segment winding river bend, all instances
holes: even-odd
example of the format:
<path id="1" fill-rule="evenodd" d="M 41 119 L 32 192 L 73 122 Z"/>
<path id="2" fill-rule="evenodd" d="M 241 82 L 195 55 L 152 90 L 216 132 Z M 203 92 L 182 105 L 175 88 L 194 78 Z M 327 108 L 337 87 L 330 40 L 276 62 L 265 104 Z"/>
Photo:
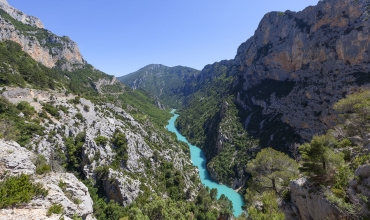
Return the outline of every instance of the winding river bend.
<path id="1" fill-rule="evenodd" d="M 182 141 L 188 144 L 190 149 L 191 154 L 191 158 L 193 165 L 198 167 L 199 171 L 199 174 L 202 184 L 209 187 L 210 189 L 215 188 L 218 190 L 218 198 L 223 194 L 229 198 L 233 203 L 234 213 L 235 216 L 239 216 L 243 212 L 241 207 L 244 205 L 243 197 L 231 188 L 224 185 L 219 184 L 213 181 L 210 177 L 208 172 L 206 168 L 206 160 L 204 154 L 202 150 L 196 146 L 190 144 L 186 139 L 186 138 L 179 133 L 175 126 L 175 121 L 179 115 L 174 113 L 175 110 L 170 111 L 175 115 L 169 120 L 169 124 L 165 127 L 170 131 L 176 134 L 178 140 Z"/>

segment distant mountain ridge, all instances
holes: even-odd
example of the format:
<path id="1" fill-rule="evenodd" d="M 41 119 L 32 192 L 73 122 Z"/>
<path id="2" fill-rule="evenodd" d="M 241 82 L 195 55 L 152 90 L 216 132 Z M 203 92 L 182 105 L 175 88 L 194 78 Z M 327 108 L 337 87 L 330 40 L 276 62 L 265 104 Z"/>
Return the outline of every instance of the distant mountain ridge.
<path id="1" fill-rule="evenodd" d="M 168 106 L 175 108 L 182 106 L 184 101 L 184 97 L 191 93 L 185 89 L 188 88 L 187 83 L 193 81 L 200 71 L 192 68 L 181 66 L 169 67 L 164 65 L 158 64 L 150 64 L 134 72 L 121 77 L 117 77 L 118 80 L 134 89 L 143 89 L 159 98 Z"/>
<path id="2" fill-rule="evenodd" d="M 21 219 L 25 216 L 34 219 L 137 219 L 155 219 L 164 215 L 181 219 L 203 219 L 206 214 L 211 219 L 221 218 L 227 219 L 233 216 L 227 197 L 213 200 L 208 190 L 204 188 L 200 181 L 197 169 L 191 165 L 189 149 L 186 144 L 178 141 L 165 127 L 171 115 L 168 111 L 157 108 L 156 101 L 151 94 L 125 86 L 114 77 L 98 70 L 83 60 L 76 44 L 67 37 L 59 37 L 42 28 L 42 24 L 37 18 L 26 15 L 8 5 L 6 1 L 0 0 L 0 162 L 0 187 L 1 207 L 0 219 Z M 190 70 L 177 71 L 176 76 L 189 74 Z M 198 197 L 205 200 L 195 202 Z"/>
<path id="3" fill-rule="evenodd" d="M 310 6 L 299 12 L 288 11 L 267 13 L 263 18 L 253 36 L 239 46 L 235 58 L 208 65 L 190 81 L 186 82 L 185 90 L 189 92 L 178 95 L 185 95 L 177 125 L 178 129 L 193 143 L 203 148 L 208 160 L 208 167 L 213 178 L 219 181 L 237 188 L 246 182 L 245 165 L 235 160 L 235 156 L 228 156 L 238 154 L 244 142 L 239 142 L 239 135 L 247 131 L 250 137 L 259 139 L 260 147 L 272 147 L 288 154 L 291 145 L 308 141 L 316 134 L 321 134 L 334 125 L 338 115 L 332 108 L 333 104 L 347 95 L 370 87 L 370 35 L 369 2 L 364 0 L 322 0 L 315 6 Z M 215 171 L 220 163 L 229 170 L 227 174 L 221 174 L 222 170 Z M 233 132 L 227 132 L 227 128 L 233 127 Z M 250 153 L 255 152 L 252 143 Z M 224 161 L 231 161 L 227 166 Z"/>

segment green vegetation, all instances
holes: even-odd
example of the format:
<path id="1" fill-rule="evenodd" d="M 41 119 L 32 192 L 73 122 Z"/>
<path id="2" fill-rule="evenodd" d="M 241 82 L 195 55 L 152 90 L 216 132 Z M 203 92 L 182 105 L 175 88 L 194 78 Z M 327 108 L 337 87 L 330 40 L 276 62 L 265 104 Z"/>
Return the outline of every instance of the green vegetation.
<path id="1" fill-rule="evenodd" d="M 113 141 L 114 149 L 116 154 L 114 159 L 112 163 L 112 167 L 115 169 L 117 169 L 121 167 L 121 165 L 122 161 L 126 161 L 128 160 L 127 143 L 126 138 L 124 134 L 117 131 L 116 131 L 113 137 Z"/>
<path id="2" fill-rule="evenodd" d="M 301 173 L 308 177 L 317 193 L 325 196 L 327 200 L 334 204 L 344 213 L 356 219 L 364 215 L 359 204 L 352 204 L 348 192 L 349 182 L 355 178 L 362 179 L 354 176 L 354 170 L 364 164 L 369 164 L 370 157 L 368 154 L 368 150 L 352 142 L 350 137 L 356 136 L 359 139 L 364 139 L 368 134 L 370 130 L 368 105 L 370 107 L 370 91 L 364 91 L 357 94 L 350 95 L 336 103 L 333 107 L 341 114 L 339 120 L 339 124 L 325 134 L 318 136 L 314 136 L 310 142 L 302 144 L 299 148 L 302 157 L 300 163 L 300 168 Z M 291 159 L 279 152 L 274 152 L 266 153 L 273 150 L 268 148 L 258 153 L 256 158 L 247 164 L 247 169 L 252 175 L 254 182 L 249 182 L 246 197 L 249 207 L 248 211 L 249 215 L 252 219 L 282 219 L 281 213 L 277 210 L 276 196 L 286 200 L 290 199 L 289 191 L 275 184 L 278 183 L 285 187 L 288 180 L 296 176 L 298 165 Z M 357 198 L 367 205 L 368 203 L 366 196 L 357 193 Z M 261 210 L 254 206 L 256 201 L 262 201 L 263 205 Z M 281 166 L 276 166 L 279 161 L 289 163 Z M 273 171 L 269 169 L 269 167 L 273 167 Z M 360 185 L 362 180 L 358 180 Z M 275 171 L 278 176 L 274 175 Z"/>
<path id="3" fill-rule="evenodd" d="M 245 166 L 254 154 L 259 145 L 257 140 L 252 139 L 245 130 L 243 124 L 243 119 L 240 117 L 238 109 L 235 103 L 235 97 L 230 90 L 229 86 L 232 82 L 234 77 L 228 73 L 235 73 L 235 67 L 226 62 L 219 62 L 205 67 L 202 71 L 202 75 L 213 75 L 198 85 L 193 86 L 200 89 L 188 96 L 184 106 L 179 109 L 180 115 L 176 122 L 176 126 L 184 136 L 186 136 L 189 142 L 202 148 L 208 160 L 207 167 L 216 173 L 216 180 L 225 184 L 231 185 L 235 177 L 241 174 L 246 175 L 245 171 Z"/>
<path id="4" fill-rule="evenodd" d="M 44 156 L 42 155 L 37 155 L 37 156 L 34 163 L 36 167 L 36 173 L 40 175 L 47 173 L 51 171 L 51 166 L 50 166 L 45 162 L 47 162 Z"/>
<path id="5" fill-rule="evenodd" d="M 237 114 L 237 110 L 235 105 L 230 97 L 224 104 L 224 111 L 223 116 L 219 125 L 219 130 L 223 135 L 223 136 L 227 137 L 227 141 L 223 141 L 223 145 L 221 150 L 209 161 L 208 165 L 208 169 L 212 169 L 217 175 L 217 181 L 231 185 L 238 173 L 245 168 L 245 163 L 246 165 L 253 155 L 249 151 L 249 150 L 258 148 L 259 145 L 257 140 L 254 140 L 250 138 L 239 121 L 240 120 Z"/>
<path id="6" fill-rule="evenodd" d="M 60 204 L 52 204 L 54 205 L 50 206 L 47 212 L 47 216 L 51 216 L 53 214 L 62 214 L 64 210 L 63 206 Z"/>
<path id="7" fill-rule="evenodd" d="M 185 85 L 187 81 L 189 81 L 199 74 L 199 71 L 188 67 L 178 66 L 173 67 L 169 67 L 161 65 L 149 65 L 137 71 L 127 75 L 116 78 L 128 86 L 132 86 L 136 88 L 143 89 L 153 95 L 161 99 L 162 103 L 169 106 L 172 108 L 177 108 L 181 107 L 184 103 L 184 98 L 186 93 L 185 89 Z"/>
<path id="8" fill-rule="evenodd" d="M 271 148 L 267 148 L 261 150 L 257 155 L 255 159 L 251 160 L 247 165 L 247 171 L 252 174 L 252 179 L 248 182 L 248 186 L 245 197 L 247 202 L 248 212 L 252 219 L 284 219 L 284 214 L 278 209 L 277 196 L 281 198 L 287 198 L 286 191 L 290 180 L 296 178 L 299 172 L 298 169 L 298 163 L 283 153 L 276 151 Z M 254 205 L 256 201 L 261 201 L 263 205 L 262 209 L 258 209 Z"/>
<path id="9" fill-rule="evenodd" d="M 0 16 L 5 19 L 9 22 L 14 25 L 14 27 L 24 35 L 30 37 L 31 41 L 37 39 L 40 43 L 41 44 L 46 47 L 49 48 L 49 53 L 52 54 L 51 48 L 63 48 L 63 44 L 58 42 L 53 42 L 48 39 L 52 38 L 56 38 L 57 36 L 45 29 L 35 27 L 24 23 L 15 19 L 5 12 L 4 10 L 0 9 Z M 69 38 L 64 37 L 59 38 L 63 41 L 68 42 Z"/>
<path id="10" fill-rule="evenodd" d="M 191 216 L 195 219 L 216 219 L 220 214 L 225 215 L 230 215 L 230 208 L 231 204 L 224 195 L 217 203 L 220 209 L 220 211 L 211 207 L 216 204 L 212 200 L 207 189 L 201 190 L 195 202 L 190 202 L 183 200 L 174 200 L 170 198 L 166 199 L 161 198 L 155 194 L 149 195 L 150 201 L 135 203 L 128 207 L 123 207 L 112 201 L 106 203 L 103 198 L 98 195 L 98 189 L 93 187 L 92 182 L 85 182 L 89 189 L 90 194 L 94 202 L 94 213 L 97 219 L 118 219 L 126 217 L 130 219 L 174 219 L 174 217 L 181 219 L 187 219 Z M 136 201 L 143 201 L 139 197 Z"/>
<path id="11" fill-rule="evenodd" d="M 261 198 L 262 204 L 262 208 L 260 209 L 253 207 L 248 208 L 248 217 L 254 220 L 284 220 L 285 216 L 283 212 L 279 210 L 277 200 L 277 198 L 274 191 L 265 191 L 264 193 L 263 191 Z"/>
<path id="12" fill-rule="evenodd" d="M 44 130 L 42 126 L 38 124 L 37 120 L 32 119 L 33 115 L 33 111 L 31 107 L 22 103 L 21 103 L 16 106 L 8 101 L 8 100 L 1 96 L 0 97 L 0 136 L 6 140 L 14 140 L 18 142 L 21 146 L 25 146 L 31 139 L 33 135 L 42 135 Z M 21 117 L 17 116 L 22 112 L 18 109 L 23 109 L 27 113 L 24 113 L 25 117 Z"/>
<path id="13" fill-rule="evenodd" d="M 33 183 L 28 175 L 23 174 L 19 176 L 8 177 L 3 180 L 0 184 L 0 207 L 1 209 L 20 204 L 20 203 L 24 203 L 28 202 L 35 197 L 40 196 L 47 197 L 48 191 L 44 189 L 41 183 Z"/>
<path id="14" fill-rule="evenodd" d="M 302 169 L 306 174 L 310 176 L 313 181 L 327 182 L 332 180 L 340 167 L 344 165 L 344 153 L 335 153 L 334 150 L 329 147 L 331 143 L 329 139 L 325 136 L 314 136 L 310 143 L 306 143 L 300 146 L 300 151 L 302 155 L 303 164 L 302 165 Z"/>
<path id="15" fill-rule="evenodd" d="M 0 86 L 24 87 L 45 90 L 56 90 L 78 95 L 68 103 L 80 106 L 80 98 L 85 98 L 92 101 L 104 116 L 120 119 L 124 121 L 130 120 L 125 115 L 111 109 L 106 103 L 111 103 L 122 108 L 131 115 L 142 125 L 147 127 L 146 131 L 149 135 L 144 135 L 145 141 L 154 152 L 153 158 L 144 158 L 142 162 L 146 167 L 144 174 L 133 174 L 123 168 L 128 158 L 127 140 L 124 134 L 117 131 L 111 139 L 101 136 L 94 138 L 98 145 L 112 144 L 115 156 L 109 167 L 99 167 L 96 171 L 98 177 L 95 187 L 89 180 L 85 180 L 94 201 L 94 215 L 99 219 L 141 218 L 149 219 L 155 216 L 161 216 L 168 219 L 175 216 L 181 219 L 216 219 L 221 216 L 225 217 L 232 216 L 232 203 L 224 196 L 217 200 L 214 190 L 200 189 L 199 180 L 195 175 L 191 179 L 195 182 L 185 191 L 187 177 L 184 172 L 195 169 L 191 165 L 184 166 L 181 171 L 171 162 L 166 161 L 159 152 L 164 149 L 177 150 L 189 155 L 189 150 L 184 144 L 177 141 L 175 136 L 166 131 L 164 127 L 171 115 L 167 110 L 158 109 L 158 98 L 142 90 L 134 90 L 119 84 L 101 87 L 104 94 L 97 92 L 96 82 L 102 79 L 112 81 L 113 77 L 109 76 L 90 65 L 82 65 L 70 72 L 61 70 L 57 68 L 50 69 L 33 60 L 30 56 L 23 52 L 20 45 L 10 41 L 0 42 Z M 65 106 L 56 106 L 51 99 L 49 103 L 44 103 L 42 110 L 38 115 L 33 107 L 26 102 L 20 102 L 16 106 L 0 96 L 0 135 L 7 140 L 14 140 L 26 147 L 30 147 L 29 143 L 34 135 L 44 136 L 53 141 L 56 134 L 64 135 L 65 128 L 54 129 L 45 135 L 42 124 L 54 126 L 51 116 L 60 120 L 59 112 L 69 113 Z M 140 188 L 142 192 L 132 205 L 124 207 L 112 201 L 107 202 L 102 183 L 102 178 L 107 178 L 107 168 L 113 168 L 132 178 L 139 178 L 141 182 Z M 85 142 L 85 132 L 81 132 L 75 137 L 64 137 L 64 146 L 56 144 L 49 162 L 53 166 L 55 159 L 68 170 L 74 172 L 77 177 L 85 178 L 81 169 L 82 161 L 82 147 Z M 25 26 L 10 18 L 8 19 L 25 35 L 32 37 L 38 40 L 53 37 L 49 31 L 29 26 Z M 45 174 L 51 170 L 51 166 L 46 163 L 46 159 L 40 155 L 34 160 L 37 174 Z M 48 215 L 63 213 L 63 206 L 54 203 L 48 211 Z M 78 111 L 76 126 L 84 121 L 83 115 Z M 56 44 L 49 44 L 47 39 L 44 45 L 50 49 L 61 46 Z M 66 183 L 60 180 L 58 186 L 66 192 Z M 141 128 L 128 123 L 129 128 L 136 132 Z M 160 142 L 150 141 L 151 136 L 156 135 Z M 93 110 L 82 104 L 83 111 L 88 112 Z M 190 70 L 181 74 L 190 75 L 198 71 Z M 194 202 L 188 201 L 194 194 L 196 198 Z M 82 201 L 69 198 L 77 204 Z M 58 61 L 57 66 L 62 65 L 64 61 Z M 32 146 L 38 147 L 38 139 Z M 181 148 L 175 149 L 174 143 Z M 25 187 L 31 194 L 32 189 Z M 1 201 L 7 197 L 2 195 Z M 72 219 L 80 219 L 77 215 Z M 12 196 L 12 201 L 18 198 Z M 1 192 L 5 188 L 1 185 Z M 161 198 L 166 194 L 168 198 Z M 18 204 L 24 200 L 14 202 Z M 155 166 L 151 167 L 154 160 Z M 6 179 L 0 184 L 5 184 Z"/>
<path id="16" fill-rule="evenodd" d="M 299 172 L 298 169 L 298 163 L 293 160 L 283 153 L 272 149 L 273 148 L 267 148 L 261 150 L 257 155 L 255 159 L 251 160 L 247 165 L 247 171 L 252 174 L 253 177 L 252 182 L 249 186 L 248 190 L 250 191 L 254 190 L 258 192 L 262 192 L 268 190 L 270 190 L 280 195 L 287 185 L 288 185 L 289 181 L 297 176 Z"/>
<path id="17" fill-rule="evenodd" d="M 125 86 L 125 90 L 123 94 L 119 95 L 115 98 L 119 100 L 126 105 L 126 106 L 122 106 L 125 110 L 128 105 L 136 108 L 129 111 L 129 112 L 137 121 L 142 123 L 149 119 L 159 126 L 163 127 L 167 125 L 167 121 L 171 118 L 171 114 L 168 111 L 159 109 L 158 107 L 154 105 L 155 99 L 146 92 L 142 90 L 133 90 Z"/>
<path id="18" fill-rule="evenodd" d="M 58 109 L 52 105 L 48 103 L 46 103 L 45 105 L 44 103 L 43 109 L 49 113 L 51 115 L 58 119 L 60 118 L 58 110 L 59 112 L 59 109 Z"/>
<path id="19" fill-rule="evenodd" d="M 109 140 L 107 137 L 102 136 L 98 136 L 93 140 L 95 141 L 97 145 L 101 145 L 104 146 L 108 144 Z"/>
<path id="20" fill-rule="evenodd" d="M 82 133 L 77 134 L 75 138 L 71 137 L 65 138 L 65 140 L 67 159 L 65 166 L 68 170 L 73 171 L 79 171 L 82 158 L 82 147 L 85 141 L 85 136 L 86 136 L 85 132 L 80 132 Z"/>
<path id="21" fill-rule="evenodd" d="M 61 76 L 56 70 L 48 68 L 34 60 L 30 57 L 27 53 L 23 52 L 21 47 L 19 44 L 12 41 L 2 41 L 0 44 L 0 86 L 7 85 L 12 85 L 16 86 L 25 87 L 28 85 L 38 89 L 55 89 L 61 86 L 57 82 L 64 81 Z"/>

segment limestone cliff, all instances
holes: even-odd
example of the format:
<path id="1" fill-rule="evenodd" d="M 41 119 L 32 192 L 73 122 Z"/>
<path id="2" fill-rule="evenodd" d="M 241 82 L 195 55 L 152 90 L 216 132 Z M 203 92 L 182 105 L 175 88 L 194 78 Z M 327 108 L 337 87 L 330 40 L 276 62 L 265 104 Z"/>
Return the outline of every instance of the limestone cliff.
<path id="1" fill-rule="evenodd" d="M 53 67 L 57 66 L 63 69 L 70 70 L 81 65 L 86 63 L 83 58 L 79 50 L 78 45 L 66 36 L 60 37 L 45 29 L 42 23 L 38 18 L 24 14 L 24 13 L 10 6 L 6 0 L 0 0 L 0 40 L 11 40 L 20 44 L 23 50 L 29 54 L 32 58 L 48 67 Z"/>
<path id="2" fill-rule="evenodd" d="M 369 2 L 362 0 L 358 1 L 348 0 L 341 1 L 335 0 L 319 1 L 316 6 L 308 7 L 300 12 L 271 12 L 264 16 L 253 36 L 239 47 L 235 60 L 238 64 L 239 70 L 234 79 L 234 88 L 240 88 L 236 93 L 243 113 L 246 117 L 245 126 L 250 133 L 261 138 L 262 145 L 280 148 L 290 142 L 299 142 L 303 140 L 308 140 L 315 134 L 320 134 L 331 126 L 336 118 L 335 113 L 331 110 L 332 105 L 347 94 L 368 86 L 370 81 L 368 77 L 370 66 L 368 62 L 370 37 L 369 32 Z M 289 128 L 293 128 L 289 135 L 285 131 Z M 272 120 L 278 125 L 274 127 Z M 249 122 L 246 120 L 250 115 Z"/>
<path id="3" fill-rule="evenodd" d="M 59 117 L 49 116 L 50 118 L 41 123 L 46 129 L 43 136 L 35 135 L 27 147 L 37 153 L 43 155 L 56 171 L 63 173 L 65 170 L 62 165 L 60 159 L 55 159 L 57 152 L 68 152 L 67 145 L 65 140 L 69 137 L 73 138 L 82 133 L 84 134 L 84 143 L 81 149 L 81 163 L 79 164 L 84 176 L 95 181 L 101 181 L 109 200 L 113 200 L 125 206 L 131 204 L 142 192 L 142 185 L 146 185 L 151 191 L 160 188 L 159 183 L 153 180 L 153 176 L 161 172 L 162 165 L 165 161 L 173 163 L 174 169 L 179 171 L 184 178 L 185 184 L 183 189 L 184 193 L 188 190 L 199 188 L 191 180 L 192 175 L 197 174 L 196 168 L 191 166 L 191 162 L 189 156 L 173 138 L 150 122 L 138 122 L 128 111 L 138 112 L 131 106 L 119 107 L 111 103 L 105 103 L 97 104 L 83 98 L 78 99 L 78 103 L 74 102 L 75 96 L 70 94 L 60 93 L 56 91 L 46 91 L 24 88 L 17 88 L 7 87 L 1 95 L 14 104 L 23 101 L 29 102 L 39 114 L 47 102 L 56 107 L 61 107 L 67 111 L 58 110 Z M 120 161 L 116 170 L 108 169 L 104 175 L 100 175 L 96 170 L 111 165 L 117 158 L 116 147 L 113 143 L 115 132 L 121 133 L 124 138 L 127 158 Z M 102 144 L 97 141 L 96 137 L 103 137 L 110 141 Z M 24 173 L 34 173 L 28 169 Z M 163 197 L 169 196 L 163 191 Z M 30 162 L 30 166 L 34 169 L 34 165 Z M 10 158 L 10 162 L 16 159 Z"/>
<path id="4" fill-rule="evenodd" d="M 31 175 L 33 180 L 36 182 L 42 183 L 44 188 L 48 190 L 48 196 L 41 198 L 34 198 L 29 202 L 17 207 L 2 209 L 0 213 L 0 219 L 60 219 L 63 215 L 65 219 L 72 219 L 75 213 L 76 214 L 84 219 L 95 219 L 92 214 L 93 212 L 93 203 L 89 193 L 87 187 L 76 178 L 73 174 L 67 173 L 55 172 L 45 175 L 40 175 L 36 174 L 36 168 L 33 162 L 37 156 L 34 153 L 22 147 L 15 142 L 0 140 L 0 163 L 1 179 L 6 178 L 3 176 L 14 176 L 22 174 Z M 61 214 L 51 216 L 47 216 L 47 210 L 54 204 L 61 204 L 65 211 Z M 60 182 L 63 182 L 65 186 L 61 188 Z M 81 202 L 78 204 L 74 203 L 77 199 Z"/>
<path id="5" fill-rule="evenodd" d="M 369 30 L 369 3 L 364 0 L 322 0 L 315 6 L 311 6 L 299 12 L 286 11 L 282 12 L 270 12 L 264 16 L 253 36 L 245 42 L 239 46 L 234 60 L 222 61 L 205 67 L 196 78 L 189 88 L 194 92 L 186 98 L 185 109 L 194 108 L 194 104 L 189 103 L 199 96 L 203 97 L 202 102 L 207 102 L 207 94 L 206 87 L 212 86 L 219 88 L 217 102 L 220 109 L 222 101 L 227 94 L 234 96 L 234 102 L 238 105 L 241 122 L 250 135 L 259 139 L 262 147 L 270 146 L 288 153 L 288 146 L 293 143 L 300 143 L 308 140 L 315 134 L 320 134 L 332 126 L 337 117 L 332 109 L 332 104 L 342 98 L 347 94 L 369 87 L 369 78 L 370 66 L 368 62 L 370 37 Z M 209 126 L 219 126 L 213 123 L 202 124 L 207 139 L 212 139 L 212 146 L 221 141 L 214 137 L 220 133 L 207 134 L 208 130 L 215 130 Z M 193 129 L 195 122 L 200 118 L 195 118 L 184 126 Z M 225 78 L 232 78 L 230 85 L 229 80 L 219 81 Z M 211 121 L 214 116 L 208 116 L 207 121 Z"/>

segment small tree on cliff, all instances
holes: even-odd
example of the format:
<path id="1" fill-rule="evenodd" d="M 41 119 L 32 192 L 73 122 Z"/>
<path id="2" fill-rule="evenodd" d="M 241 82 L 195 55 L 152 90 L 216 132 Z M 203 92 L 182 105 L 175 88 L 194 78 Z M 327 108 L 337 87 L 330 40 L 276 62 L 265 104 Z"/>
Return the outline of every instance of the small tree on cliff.
<path id="1" fill-rule="evenodd" d="M 310 143 L 306 143 L 300 146 L 299 148 L 302 155 L 302 160 L 303 162 L 301 170 L 305 172 L 311 179 L 311 181 L 318 182 L 322 183 L 322 181 L 332 181 L 335 174 L 338 170 L 344 163 L 344 153 L 335 153 L 330 147 L 330 140 L 324 135 L 320 136 L 314 136 Z"/>
<path id="2" fill-rule="evenodd" d="M 293 160 L 283 153 L 272 149 L 273 148 L 267 148 L 261 150 L 254 159 L 247 164 L 247 171 L 251 173 L 253 178 L 249 186 L 250 190 L 249 191 L 253 190 L 259 192 L 260 194 L 265 191 L 273 191 L 279 195 L 292 178 L 299 174 L 298 167 L 298 163 Z"/>

